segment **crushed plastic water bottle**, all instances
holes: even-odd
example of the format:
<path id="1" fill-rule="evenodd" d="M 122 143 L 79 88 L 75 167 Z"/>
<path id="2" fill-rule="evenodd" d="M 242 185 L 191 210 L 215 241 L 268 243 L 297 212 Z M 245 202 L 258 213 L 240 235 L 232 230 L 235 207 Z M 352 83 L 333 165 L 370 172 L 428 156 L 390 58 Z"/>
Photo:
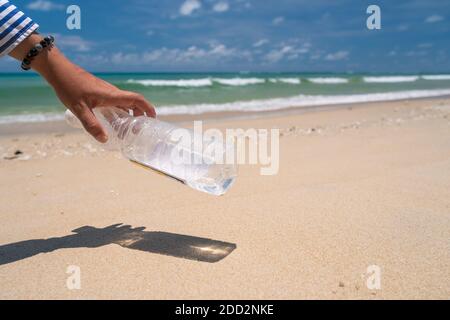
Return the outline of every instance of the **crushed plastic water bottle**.
<path id="1" fill-rule="evenodd" d="M 227 163 L 227 152 L 234 154 L 234 146 L 215 139 L 196 134 L 191 130 L 177 127 L 169 123 L 145 116 L 133 117 L 124 110 L 112 107 L 110 108 L 95 108 L 93 111 L 107 132 L 109 137 L 108 142 L 104 145 L 106 149 L 115 150 L 120 150 L 124 156 L 133 162 L 172 178 L 197 190 L 218 196 L 226 193 L 232 185 L 237 175 L 237 167 L 234 160 L 232 164 Z M 65 117 L 68 124 L 76 128 L 82 128 L 80 121 L 68 110 Z M 203 147 L 200 151 L 195 145 L 199 138 Z M 217 150 L 213 156 L 201 150 Z M 180 139 L 185 136 L 190 139 Z M 224 159 L 218 162 L 217 159 Z"/>

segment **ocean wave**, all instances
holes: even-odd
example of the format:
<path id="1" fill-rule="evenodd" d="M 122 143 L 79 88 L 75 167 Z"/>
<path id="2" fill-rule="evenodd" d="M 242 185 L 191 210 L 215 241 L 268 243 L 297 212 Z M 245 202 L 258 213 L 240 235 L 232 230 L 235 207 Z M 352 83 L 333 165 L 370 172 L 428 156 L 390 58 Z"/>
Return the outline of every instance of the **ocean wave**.
<path id="1" fill-rule="evenodd" d="M 0 116 L 0 124 L 17 123 L 33 123 L 44 122 L 59 121 L 64 120 L 64 114 L 62 113 L 41 113 L 37 114 L 30 114 L 10 115 Z"/>
<path id="2" fill-rule="evenodd" d="M 158 115 L 198 114 L 213 112 L 231 112 L 235 111 L 246 112 L 271 111 L 289 108 L 306 107 L 347 104 L 383 101 L 390 101 L 422 98 L 444 96 L 450 95 L 450 89 L 437 89 L 433 90 L 418 90 L 380 93 L 342 95 L 300 95 L 283 98 L 277 98 L 261 100 L 239 101 L 220 104 L 173 105 L 171 106 L 161 106 L 157 108 Z M 12 123 L 35 122 L 43 122 L 63 120 L 65 115 L 61 113 L 44 113 L 40 114 L 27 114 L 0 116 L 0 124 Z"/>
<path id="3" fill-rule="evenodd" d="M 394 83 L 409 82 L 413 82 L 418 80 L 420 76 L 376 76 L 374 77 L 363 77 L 363 81 L 367 83 Z"/>
<path id="4" fill-rule="evenodd" d="M 390 101 L 431 97 L 450 95 L 450 89 L 438 89 L 434 90 L 423 90 L 405 91 L 381 93 L 360 94 L 346 95 L 301 95 L 283 98 L 277 98 L 262 100 L 240 101 L 221 104 L 173 105 L 175 106 L 162 106 L 157 109 L 159 115 L 190 114 L 199 114 L 213 112 L 223 112 L 232 111 L 250 112 L 278 110 L 287 108 L 306 107 L 359 103 L 382 101 Z"/>
<path id="5" fill-rule="evenodd" d="M 270 77 L 269 82 L 273 83 L 277 83 L 294 84 L 300 84 L 301 82 L 302 81 L 298 78 L 271 78 Z"/>
<path id="6" fill-rule="evenodd" d="M 424 75 L 420 77 L 425 80 L 450 80 L 450 75 Z"/>
<path id="7" fill-rule="evenodd" d="M 244 86 L 249 85 L 262 84 L 266 82 L 267 81 L 263 78 L 214 78 L 213 81 L 222 85 L 235 86 Z"/>
<path id="8" fill-rule="evenodd" d="M 151 86 L 162 87 L 166 86 L 171 87 L 205 87 L 214 85 L 210 78 L 204 78 L 202 79 L 188 79 L 166 80 L 151 79 L 137 80 L 131 79 L 127 80 L 127 83 L 138 84 L 145 86 Z"/>
<path id="9" fill-rule="evenodd" d="M 249 85 L 262 84 L 266 82 L 265 78 L 238 78 L 213 78 L 191 79 L 177 79 L 173 80 L 153 79 L 145 79 L 139 80 L 131 79 L 127 80 L 127 83 L 138 84 L 145 86 L 166 87 L 204 87 L 213 86 L 215 83 L 220 85 L 231 86 L 245 86 Z"/>
<path id="10" fill-rule="evenodd" d="M 316 78 L 308 78 L 307 80 L 310 82 L 318 84 L 337 84 L 348 83 L 349 81 L 349 80 L 345 78 L 331 77 L 318 77 Z"/>

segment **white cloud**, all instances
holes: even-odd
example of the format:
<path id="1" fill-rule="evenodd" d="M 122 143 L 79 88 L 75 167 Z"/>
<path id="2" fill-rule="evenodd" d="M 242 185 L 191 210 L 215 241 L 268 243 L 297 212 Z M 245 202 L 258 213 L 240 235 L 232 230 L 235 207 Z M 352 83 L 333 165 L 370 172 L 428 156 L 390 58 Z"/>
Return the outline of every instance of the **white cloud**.
<path id="1" fill-rule="evenodd" d="M 391 57 L 393 56 L 396 56 L 397 54 L 398 53 L 394 50 L 392 50 L 386 55 Z"/>
<path id="2" fill-rule="evenodd" d="M 268 41 L 270 40 L 264 39 L 262 39 L 258 41 L 253 44 L 253 47 L 260 47 L 270 42 Z"/>
<path id="3" fill-rule="evenodd" d="M 121 52 L 113 53 L 110 60 L 113 64 L 119 64 L 138 65 L 142 64 L 147 65 L 155 64 L 162 65 L 166 64 L 175 65 L 173 64 L 183 65 L 195 62 L 207 63 L 210 62 L 217 63 L 232 59 L 242 59 L 250 61 L 252 60 L 252 53 L 247 50 L 241 50 L 237 48 L 230 48 L 223 44 L 215 43 L 216 44 L 211 44 L 209 48 L 201 48 L 196 46 L 192 46 L 186 49 L 174 48 L 167 48 L 165 47 L 141 53 L 125 53 Z"/>
<path id="4" fill-rule="evenodd" d="M 225 12 L 229 10 L 229 6 L 228 2 L 224 1 L 221 1 L 217 3 L 213 6 L 213 11 L 218 12 Z"/>
<path id="5" fill-rule="evenodd" d="M 315 52 L 317 53 L 313 53 L 310 57 L 311 60 L 319 60 L 321 57 L 322 56 L 320 52 Z"/>
<path id="6" fill-rule="evenodd" d="M 43 11 L 64 10 L 65 6 L 61 4 L 56 3 L 46 0 L 37 0 L 32 2 L 27 5 L 27 8 L 31 10 L 42 11 Z"/>
<path id="7" fill-rule="evenodd" d="M 419 57 L 426 56 L 427 54 L 427 52 L 422 50 L 417 51 L 413 50 L 411 50 L 405 53 L 405 55 L 409 57 Z"/>
<path id="8" fill-rule="evenodd" d="M 280 61 L 284 59 L 290 60 L 294 60 L 299 58 L 309 52 L 311 48 L 311 44 L 308 42 L 302 43 L 299 47 L 295 43 L 299 41 L 290 41 L 286 42 L 283 42 L 278 45 L 277 49 L 273 49 L 264 56 L 263 59 L 271 63 L 275 63 Z"/>
<path id="9" fill-rule="evenodd" d="M 280 16 L 275 18 L 274 18 L 272 22 L 273 25 L 279 25 L 284 22 L 285 18 L 284 20 L 284 17 Z"/>
<path id="10" fill-rule="evenodd" d="M 184 16 L 188 16 L 192 14 L 195 11 L 200 9 L 202 5 L 200 1 L 198 0 L 186 0 L 181 6 L 179 9 L 179 13 Z"/>
<path id="11" fill-rule="evenodd" d="M 96 54 L 98 53 L 92 54 L 88 54 L 85 53 L 77 55 L 74 59 L 75 62 L 79 64 L 85 65 L 98 66 L 103 64 L 106 65 L 110 63 L 111 58 L 109 54 L 108 55 Z"/>
<path id="12" fill-rule="evenodd" d="M 397 30 L 403 32 L 403 31 L 407 31 L 409 28 L 409 26 L 404 24 L 403 25 L 399 25 L 397 28 Z"/>
<path id="13" fill-rule="evenodd" d="M 439 22 L 444 20 L 444 17 L 436 14 L 432 15 L 426 18 L 425 21 L 427 23 L 434 23 Z"/>
<path id="14" fill-rule="evenodd" d="M 417 47 L 422 48 L 429 48 L 433 47 L 433 44 L 431 43 L 421 43 L 417 45 Z"/>
<path id="15" fill-rule="evenodd" d="M 309 47 L 304 47 L 299 49 L 298 50 L 297 48 L 296 53 L 303 54 L 308 53 L 310 51 Z"/>
<path id="16" fill-rule="evenodd" d="M 339 52 L 331 53 L 327 54 L 325 58 L 325 60 L 330 61 L 337 61 L 345 59 L 348 57 L 349 53 L 348 51 L 337 51 Z"/>
<path id="17" fill-rule="evenodd" d="M 86 52 L 90 51 L 93 45 L 91 42 L 84 39 L 79 36 L 65 36 L 57 34 L 55 36 L 56 40 L 56 44 L 63 48 L 69 49 L 73 50 L 77 52 Z"/>
<path id="18" fill-rule="evenodd" d="M 294 49 L 290 46 L 285 46 L 279 49 L 275 49 L 271 51 L 265 56 L 265 60 L 269 61 L 269 62 L 273 63 L 277 62 L 281 60 L 288 54 L 292 53 Z"/>

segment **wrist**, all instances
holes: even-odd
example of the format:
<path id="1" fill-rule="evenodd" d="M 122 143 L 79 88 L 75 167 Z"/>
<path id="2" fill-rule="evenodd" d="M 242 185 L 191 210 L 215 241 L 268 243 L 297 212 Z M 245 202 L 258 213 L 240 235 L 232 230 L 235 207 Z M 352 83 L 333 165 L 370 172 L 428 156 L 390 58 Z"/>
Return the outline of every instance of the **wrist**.
<path id="1" fill-rule="evenodd" d="M 59 50 L 55 45 L 44 49 L 38 55 L 34 57 L 29 65 L 30 67 L 46 79 L 54 88 L 60 80 L 64 78 L 64 73 L 74 72 L 78 68 L 67 59 Z M 43 40 L 43 37 L 37 34 L 32 34 L 16 47 L 10 54 L 10 56 L 22 62 L 32 48 Z"/>
<path id="2" fill-rule="evenodd" d="M 48 83 L 54 87 L 57 83 L 59 78 L 63 77 L 63 72 L 70 72 L 70 68 L 74 65 L 67 59 L 64 56 L 57 47 L 54 47 L 50 50 L 45 50 L 35 58 L 31 64 L 31 68 L 40 74 L 44 78 L 46 79 Z"/>

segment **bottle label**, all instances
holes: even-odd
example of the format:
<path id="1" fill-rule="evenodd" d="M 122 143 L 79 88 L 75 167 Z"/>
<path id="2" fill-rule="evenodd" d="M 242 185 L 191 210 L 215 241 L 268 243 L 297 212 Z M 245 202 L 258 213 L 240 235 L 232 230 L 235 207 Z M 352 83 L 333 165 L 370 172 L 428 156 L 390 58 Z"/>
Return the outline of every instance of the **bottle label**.
<path id="1" fill-rule="evenodd" d="M 172 179 L 176 181 L 185 185 L 186 185 L 186 181 L 164 172 L 149 165 L 138 162 L 130 159 L 130 161 L 136 165 L 145 169 L 150 170 L 157 173 L 161 175 Z"/>

